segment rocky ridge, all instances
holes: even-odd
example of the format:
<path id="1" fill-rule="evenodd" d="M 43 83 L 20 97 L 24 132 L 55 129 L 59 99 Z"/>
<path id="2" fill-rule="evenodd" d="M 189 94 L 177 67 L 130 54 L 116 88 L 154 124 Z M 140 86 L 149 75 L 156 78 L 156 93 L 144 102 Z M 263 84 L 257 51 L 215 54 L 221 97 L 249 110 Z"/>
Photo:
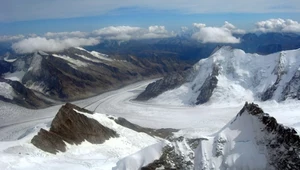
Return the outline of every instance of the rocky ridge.
<path id="1" fill-rule="evenodd" d="M 186 70 L 188 71 L 172 73 L 166 76 L 162 79 L 156 81 L 148 85 L 145 90 L 136 97 L 136 100 L 141 101 L 146 101 L 152 98 L 156 97 L 166 91 L 169 90 L 176 88 L 180 86 L 187 81 L 187 77 L 189 73 L 189 70 Z"/>
<path id="2" fill-rule="evenodd" d="M 212 138 L 208 138 L 205 140 L 201 140 L 196 152 L 195 161 L 195 169 L 202 169 L 204 170 L 213 168 L 218 169 L 281 169 L 285 170 L 298 169 L 300 168 L 300 138 L 298 133 L 292 128 L 290 128 L 278 123 L 276 119 L 263 111 L 258 105 L 251 103 L 246 103 L 242 109 L 232 121 L 218 132 Z M 237 160 L 234 157 L 235 155 L 239 155 Z M 240 133 L 236 133 L 237 130 Z"/>
<path id="3" fill-rule="evenodd" d="M 151 136 L 157 136 L 169 142 L 164 148 L 163 146 L 162 154 L 159 158 L 141 169 L 153 170 L 158 168 L 169 169 L 209 169 L 210 165 L 214 164 L 216 169 L 220 165 L 220 170 L 224 167 L 233 168 L 246 168 L 248 164 L 251 164 L 252 159 L 245 159 L 243 153 L 244 151 L 234 147 L 241 145 L 247 148 L 254 144 L 259 151 L 260 155 L 252 155 L 267 162 L 260 163 L 260 166 L 269 169 L 299 169 L 300 161 L 300 137 L 294 129 L 282 125 L 277 122 L 275 118 L 264 112 L 258 105 L 251 103 L 246 103 L 234 119 L 213 137 L 209 138 L 187 138 L 182 136 L 176 137 L 172 134 L 178 130 L 172 129 L 155 129 L 145 128 L 134 124 L 123 118 L 119 118 L 107 116 L 120 125 L 141 133 L 145 133 Z M 40 149 L 53 154 L 60 152 L 66 152 L 66 143 L 79 145 L 85 140 L 91 143 L 100 144 L 111 138 L 116 138 L 120 135 L 115 131 L 104 126 L 97 121 L 84 115 L 85 114 L 94 114 L 89 111 L 68 103 L 67 102 L 59 111 L 53 120 L 49 131 L 42 129 L 31 141 L 33 145 Z M 238 160 L 232 164 L 225 162 L 232 153 L 237 154 L 242 154 L 241 159 L 244 159 L 244 163 L 240 165 Z M 239 131 L 238 136 L 233 136 L 235 131 Z M 215 160 L 224 162 L 220 164 Z M 249 152 L 250 155 L 256 152 Z"/>
<path id="4" fill-rule="evenodd" d="M 300 169 L 300 137 L 296 130 L 292 128 L 279 124 L 275 118 L 266 113 L 260 108 L 255 104 L 250 104 L 246 103 L 242 110 L 239 112 L 239 116 L 248 113 L 258 118 L 259 121 L 264 124 L 264 129 L 261 129 L 267 132 L 266 134 L 264 143 L 266 147 L 267 151 L 267 155 L 268 162 L 270 166 L 276 169 L 288 170 L 295 169 Z"/>
<path id="5" fill-rule="evenodd" d="M 110 56 L 94 51 L 88 51 L 82 48 L 71 48 L 60 52 L 52 53 L 46 53 L 39 51 L 32 54 L 28 54 L 13 56 L 13 53 L 10 57 L 14 59 L 0 60 L 1 69 L 0 72 L 1 78 L 7 80 L 18 81 L 26 88 L 34 93 L 38 93 L 40 98 L 48 98 L 50 102 L 54 100 L 64 102 L 86 98 L 92 96 L 111 90 L 116 89 L 129 84 L 146 79 L 156 78 L 172 72 L 182 70 L 190 66 L 186 62 L 176 59 L 176 56 L 160 56 L 138 57 L 131 55 Z M 14 102 L 23 106 L 33 108 L 36 106 L 26 105 L 22 103 Z M 45 103 L 49 106 L 52 103 Z"/>
<path id="6" fill-rule="evenodd" d="M 300 53 L 300 49 L 288 51 L 284 51 L 268 55 L 249 54 L 244 52 L 244 51 L 225 46 L 216 50 L 209 58 L 201 60 L 196 64 L 187 72 L 189 74 L 178 74 L 166 76 L 165 78 L 149 85 L 137 98 L 137 100 L 144 101 L 163 95 L 162 98 L 175 97 L 183 103 L 192 105 L 203 104 L 211 101 L 214 102 L 219 102 L 227 101 L 224 97 L 229 98 L 232 102 L 257 101 L 261 101 L 274 100 L 280 102 L 289 99 L 300 99 L 300 81 L 299 77 L 300 62 L 299 57 Z M 181 94 L 176 96 L 170 95 L 173 92 Z M 182 87 L 187 90 L 175 92 Z"/>
<path id="7" fill-rule="evenodd" d="M 42 150 L 50 153 L 55 154 L 60 151 L 61 152 L 66 152 L 66 146 L 65 142 L 78 145 L 79 144 L 86 140 L 91 143 L 100 144 L 109 139 L 113 137 L 118 137 L 118 134 L 114 131 L 102 125 L 97 121 L 93 119 L 89 118 L 79 112 L 82 112 L 92 114 L 92 112 L 78 107 L 69 103 L 62 106 L 53 120 L 49 131 L 42 129 L 40 131 L 31 141 L 31 143 Z"/>

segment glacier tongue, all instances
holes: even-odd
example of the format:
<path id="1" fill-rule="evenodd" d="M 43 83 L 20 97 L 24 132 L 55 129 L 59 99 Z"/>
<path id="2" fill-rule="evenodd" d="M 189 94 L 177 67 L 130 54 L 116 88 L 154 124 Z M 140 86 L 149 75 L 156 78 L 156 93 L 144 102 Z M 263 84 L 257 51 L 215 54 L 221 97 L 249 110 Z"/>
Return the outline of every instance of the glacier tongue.
<path id="1" fill-rule="evenodd" d="M 280 52 L 268 55 L 250 54 L 238 49 L 233 49 L 230 47 L 222 47 L 208 58 L 200 60 L 199 62 L 194 65 L 190 81 L 175 89 L 167 91 L 151 101 L 157 103 L 170 102 L 165 98 L 172 98 L 175 102 L 176 105 L 212 103 L 225 104 L 225 105 L 234 103 L 239 104 L 248 101 L 263 101 L 270 100 L 281 101 L 290 98 L 300 98 L 300 93 L 296 92 L 300 90 L 300 83 L 298 74 L 300 66 L 300 49 Z"/>

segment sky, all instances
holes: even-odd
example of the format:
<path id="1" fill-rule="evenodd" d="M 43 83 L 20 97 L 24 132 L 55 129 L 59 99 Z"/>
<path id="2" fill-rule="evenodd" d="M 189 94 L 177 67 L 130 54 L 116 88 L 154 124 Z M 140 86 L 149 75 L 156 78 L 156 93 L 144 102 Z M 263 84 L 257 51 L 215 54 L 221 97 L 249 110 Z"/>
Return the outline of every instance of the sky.
<path id="1" fill-rule="evenodd" d="M 23 41 L 24 45 L 37 39 L 45 43 L 50 41 L 58 43 L 57 46 L 64 44 L 67 47 L 81 44 L 70 42 L 74 40 L 81 42 L 90 42 L 82 45 L 87 45 L 99 43 L 103 39 L 115 39 L 122 40 L 152 38 L 161 38 L 174 36 L 180 32 L 190 29 L 194 31 L 192 37 L 204 43 L 215 42 L 220 42 L 239 43 L 238 39 L 232 36 L 232 34 L 258 31 L 263 32 L 300 32 L 300 0 L 294 0 L 200 0 L 153 0 L 149 1 L 133 0 L 111 0 L 107 1 L 101 0 L 0 0 L 0 42 L 7 41 Z M 212 37 L 215 34 L 222 38 Z"/>

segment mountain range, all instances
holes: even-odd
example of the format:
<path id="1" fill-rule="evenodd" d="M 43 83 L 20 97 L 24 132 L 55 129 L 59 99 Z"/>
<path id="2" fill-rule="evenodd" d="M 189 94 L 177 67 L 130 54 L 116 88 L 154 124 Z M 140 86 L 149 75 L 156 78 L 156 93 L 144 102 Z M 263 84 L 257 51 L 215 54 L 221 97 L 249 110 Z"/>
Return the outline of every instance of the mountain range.
<path id="1" fill-rule="evenodd" d="M 238 103 L 246 101 L 259 101 L 274 100 L 279 102 L 289 99 L 300 99 L 300 81 L 299 77 L 300 73 L 300 49 L 279 52 L 267 55 L 263 55 L 247 53 L 241 50 L 226 46 L 216 50 L 210 57 L 201 60 L 197 63 L 191 69 L 181 73 L 170 75 L 149 85 L 144 92 L 137 97 L 137 100 L 149 100 L 151 97 L 153 101 L 161 102 L 170 101 L 165 99 L 171 99 L 178 102 L 176 104 L 186 104 L 191 105 L 209 103 Z"/>
<path id="2" fill-rule="evenodd" d="M 242 42 L 238 44 L 204 44 L 190 38 L 184 34 L 173 38 L 144 40 L 133 40 L 121 42 L 111 40 L 102 42 L 95 46 L 70 48 L 59 52 L 50 52 L 38 51 L 26 54 L 17 54 L 8 49 L 0 58 L 0 169 L 98 169 L 131 170 L 141 169 L 148 170 L 164 169 L 195 170 L 257 169 L 284 170 L 300 169 L 300 139 L 299 135 L 300 123 L 299 111 L 300 87 L 300 49 L 299 36 L 295 34 L 268 33 L 259 35 L 255 34 L 236 35 Z"/>
<path id="3" fill-rule="evenodd" d="M 3 55 L 0 58 L 1 92 L 0 99 L 4 101 L 19 104 L 26 107 L 37 108 L 45 107 L 57 103 L 57 101 L 72 101 L 85 98 L 111 90 L 140 80 L 163 76 L 169 73 L 180 74 L 189 68 L 200 60 L 209 56 L 217 49 L 224 45 L 228 44 L 201 43 L 191 38 L 190 33 L 185 33 L 175 37 L 160 39 L 119 41 L 109 40 L 102 41 L 100 44 L 83 48 L 72 48 L 59 52 L 46 52 L 39 51 L 29 54 L 16 54 L 10 48 L 9 44 L 5 43 L 0 44 L 0 50 Z M 244 35 L 235 35 L 240 38 L 241 43 L 235 44 L 230 44 L 231 47 L 241 49 L 247 53 L 269 54 L 280 51 L 285 50 L 295 49 L 300 47 L 300 39 L 299 35 L 290 33 L 267 33 L 259 35 L 253 33 L 249 33 Z M 265 95 L 264 101 L 271 97 Z"/>
<path id="4" fill-rule="evenodd" d="M 3 90 L 2 99 L 6 101 L 15 103 L 23 106 L 36 108 L 48 106 L 58 101 L 70 101 L 82 99 L 127 85 L 144 79 L 148 79 L 162 76 L 170 72 L 182 70 L 189 68 L 189 64 L 171 56 L 154 56 L 142 58 L 130 55 L 114 57 L 94 51 L 89 51 L 78 47 L 55 53 L 47 53 L 40 51 L 31 54 L 21 55 L 13 55 L 7 54 L 4 59 L 0 61 L 1 70 L 1 80 L 2 88 L 12 86 L 7 90 Z M 12 97 L 4 97 L 8 95 Z"/>

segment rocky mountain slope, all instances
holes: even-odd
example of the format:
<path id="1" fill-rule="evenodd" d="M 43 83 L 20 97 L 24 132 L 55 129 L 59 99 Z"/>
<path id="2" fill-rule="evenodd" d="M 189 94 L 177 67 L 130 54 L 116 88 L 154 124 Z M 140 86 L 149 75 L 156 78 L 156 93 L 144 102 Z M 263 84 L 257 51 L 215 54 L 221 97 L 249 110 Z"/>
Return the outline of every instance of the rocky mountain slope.
<path id="1" fill-rule="evenodd" d="M 145 101 L 151 98 L 155 97 L 168 90 L 170 90 L 180 86 L 186 82 L 187 80 L 188 75 L 190 72 L 190 70 L 185 70 L 187 71 L 172 73 L 166 76 L 162 79 L 158 80 L 157 81 L 150 84 L 147 87 L 142 93 L 137 96 L 136 100 L 141 101 Z"/>
<path id="2" fill-rule="evenodd" d="M 68 103 L 61 107 L 61 108 L 52 122 L 49 130 L 41 129 L 39 133 L 32 138 L 31 143 L 38 148 L 46 152 L 62 155 L 68 154 L 70 146 L 82 147 L 83 143 L 88 142 L 92 144 L 94 148 L 107 147 L 100 154 L 107 155 L 107 159 L 111 159 L 105 150 L 118 155 L 126 152 L 131 154 L 125 155 L 113 166 L 115 170 L 132 169 L 188 169 L 202 170 L 210 169 L 300 169 L 300 148 L 300 138 L 297 132 L 292 128 L 287 127 L 277 123 L 276 119 L 263 111 L 257 104 L 246 103 L 237 115 L 224 127 L 219 131 L 209 136 L 198 138 L 178 135 L 176 129 L 155 129 L 145 128 L 134 124 L 123 118 L 94 113 Z M 195 129 L 194 133 L 202 134 Z M 130 151 L 131 146 L 136 152 Z"/>
<path id="3" fill-rule="evenodd" d="M 176 100 L 178 104 L 201 104 L 209 102 L 225 102 L 229 103 L 235 102 L 237 103 L 247 101 L 262 101 L 271 100 L 282 101 L 288 99 L 299 99 L 300 89 L 299 79 L 300 71 L 300 49 L 294 50 L 284 51 L 268 55 L 262 55 L 246 53 L 242 50 L 234 49 L 230 47 L 222 47 L 212 54 L 209 58 L 200 60 L 192 69 L 190 74 L 183 79 L 186 79 L 185 83 L 182 82 L 172 88 L 163 88 L 174 83 L 167 77 L 161 81 L 165 84 L 162 88 L 159 81 L 150 85 L 141 95 L 148 94 L 142 98 L 146 100 L 159 95 L 158 97 L 153 99 L 154 101 L 161 102 L 171 99 Z M 160 89 L 158 93 L 151 89 Z M 179 81 L 183 77 L 178 77 Z"/>
<path id="4" fill-rule="evenodd" d="M 4 59 L 0 61 L 1 69 L 1 81 L 6 82 L 10 81 L 14 82 L 18 82 L 18 89 L 24 87 L 29 92 L 35 95 L 35 98 L 47 101 L 40 104 L 31 100 L 28 96 L 24 95 L 22 97 L 29 101 L 25 104 L 21 102 L 13 102 L 23 106 L 36 108 L 46 106 L 54 100 L 61 101 L 69 101 L 81 99 L 101 93 L 110 90 L 115 89 L 140 80 L 162 76 L 168 73 L 186 69 L 190 65 L 173 57 L 167 56 L 155 56 L 142 58 L 130 55 L 118 56 L 110 56 L 93 51 L 88 51 L 82 48 L 71 48 L 62 52 L 52 53 L 37 52 L 33 54 L 19 55 L 7 55 Z M 19 97 L 19 93 L 13 87 L 13 98 Z"/>
<path id="5" fill-rule="evenodd" d="M 263 110 L 256 105 L 246 103 L 242 110 L 238 114 L 237 116 L 222 129 L 211 137 L 208 138 L 201 141 L 196 151 L 195 162 L 195 169 L 203 170 L 210 169 L 218 169 L 222 170 L 229 169 L 300 169 L 300 138 L 296 131 L 292 128 L 289 128 L 277 123 L 276 119 L 268 114 L 263 112 Z"/>
<path id="6" fill-rule="evenodd" d="M 65 104 L 67 105 L 62 106 L 56 116 L 51 123 L 51 127 L 49 131 L 42 129 L 40 131 L 32 140 L 32 144 L 41 149 L 48 152 L 55 154 L 60 151 L 61 152 L 66 152 L 66 146 L 65 142 L 72 144 L 80 144 L 85 140 L 91 143 L 100 144 L 112 137 L 118 137 L 118 135 L 115 131 L 108 128 L 102 125 L 95 120 L 87 117 L 80 113 L 92 114 L 92 112 L 78 107 L 69 103 Z"/>

